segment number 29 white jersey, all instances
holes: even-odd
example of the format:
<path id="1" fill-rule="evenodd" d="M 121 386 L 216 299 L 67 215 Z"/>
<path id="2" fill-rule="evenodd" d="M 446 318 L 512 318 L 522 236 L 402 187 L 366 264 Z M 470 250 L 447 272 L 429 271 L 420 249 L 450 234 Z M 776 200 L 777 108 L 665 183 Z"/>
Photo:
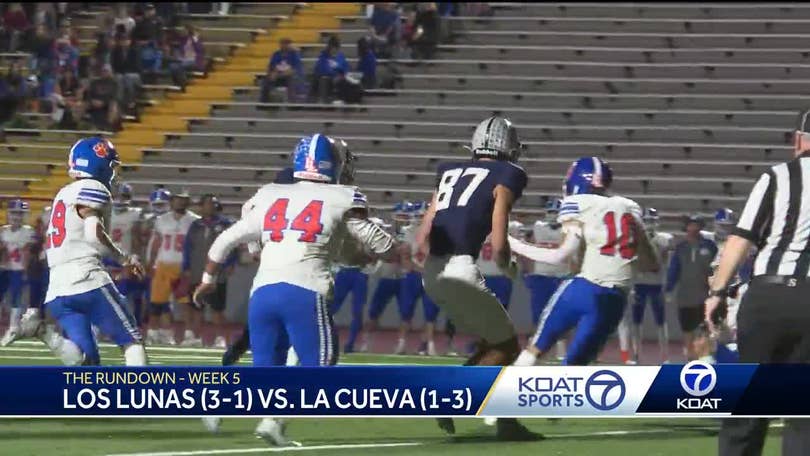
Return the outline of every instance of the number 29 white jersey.
<path id="1" fill-rule="evenodd" d="M 640 206 L 632 200 L 618 196 L 606 196 L 590 194 L 580 194 L 566 197 L 563 201 L 558 220 L 561 224 L 572 221 L 580 222 L 582 229 L 582 236 L 585 246 L 585 251 L 579 276 L 599 285 L 608 287 L 617 286 L 626 288 L 631 286 L 634 275 L 634 264 L 637 258 L 635 232 L 644 228 L 641 219 L 642 212 Z M 564 227 L 565 235 L 572 235 L 570 227 Z"/>
<path id="2" fill-rule="evenodd" d="M 89 242 L 85 237 L 84 219 L 79 216 L 78 206 L 85 206 L 102 211 L 104 220 L 109 220 L 109 208 L 111 197 L 109 190 L 100 182 L 90 179 L 81 179 L 67 185 L 58 192 L 54 199 L 46 236 L 46 254 L 50 271 L 49 284 L 45 303 L 58 297 L 76 295 L 102 287 L 112 281 L 102 264 L 103 248 L 97 242 Z"/>

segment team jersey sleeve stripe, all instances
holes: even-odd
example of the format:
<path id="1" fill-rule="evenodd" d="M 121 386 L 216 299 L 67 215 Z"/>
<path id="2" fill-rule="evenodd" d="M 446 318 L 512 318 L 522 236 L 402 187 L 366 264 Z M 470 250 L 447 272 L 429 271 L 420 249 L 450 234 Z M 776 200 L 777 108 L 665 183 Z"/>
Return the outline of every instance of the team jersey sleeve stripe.
<path id="1" fill-rule="evenodd" d="M 96 188 L 84 187 L 79 191 L 84 192 L 97 193 L 105 195 L 109 195 L 109 192 L 105 190 L 100 189 Z"/>
<path id="2" fill-rule="evenodd" d="M 92 201 L 101 203 L 105 203 L 109 202 L 109 198 L 104 198 L 92 195 L 80 194 L 77 199 L 80 200 Z"/>
<path id="3" fill-rule="evenodd" d="M 753 188 L 749 196 L 738 223 L 731 233 L 749 240 L 755 243 L 759 243 L 764 237 L 770 226 L 770 221 L 773 216 L 773 207 L 775 187 L 775 180 L 770 170 L 762 175 Z"/>
<path id="4" fill-rule="evenodd" d="M 96 192 L 85 190 L 81 190 L 79 193 L 79 197 L 85 197 L 83 196 L 91 197 L 103 200 L 110 200 L 110 196 L 109 193 Z"/>

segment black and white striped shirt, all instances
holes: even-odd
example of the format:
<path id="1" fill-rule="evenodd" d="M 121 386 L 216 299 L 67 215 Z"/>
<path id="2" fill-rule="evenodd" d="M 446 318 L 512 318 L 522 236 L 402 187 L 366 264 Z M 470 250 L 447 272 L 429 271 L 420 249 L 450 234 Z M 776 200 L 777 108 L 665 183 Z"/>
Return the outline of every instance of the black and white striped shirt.
<path id="1" fill-rule="evenodd" d="M 746 238 L 756 244 L 759 249 L 754 265 L 753 276 L 774 275 L 800 277 L 810 277 L 810 153 L 806 153 L 791 161 L 773 166 L 759 178 L 750 194 L 733 234 Z"/>

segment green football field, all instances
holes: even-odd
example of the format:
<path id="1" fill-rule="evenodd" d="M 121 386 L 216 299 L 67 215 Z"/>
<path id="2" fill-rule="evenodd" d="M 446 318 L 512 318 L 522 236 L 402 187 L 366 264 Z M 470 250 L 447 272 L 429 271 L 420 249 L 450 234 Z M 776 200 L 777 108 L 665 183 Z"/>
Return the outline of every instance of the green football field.
<path id="1" fill-rule="evenodd" d="M 716 454 L 717 421 L 708 419 L 566 419 L 555 421 L 541 419 L 523 420 L 531 429 L 544 434 L 547 440 L 527 443 L 501 443 L 494 440 L 494 429 L 483 424 L 483 420 L 474 418 L 456 420 L 457 434 L 451 438 L 437 428 L 433 419 L 343 419 L 291 419 L 287 436 L 302 443 L 302 447 L 272 448 L 252 435 L 257 418 L 226 419 L 217 435 L 208 434 L 198 419 L 76 419 L 16 419 L 0 420 L 0 455 L 66 455 L 174 456 L 233 455 L 272 453 L 301 453 L 305 455 L 490 455 L 510 455 L 683 456 L 700 456 Z M 168 365 L 219 365 L 221 352 L 217 350 L 164 347 L 150 347 L 150 363 Z M 56 363 L 44 346 L 34 342 L 19 342 L 13 346 L 0 349 L 0 363 L 7 365 L 44 365 Z M 344 364 L 460 364 L 461 358 L 353 354 L 342 357 Z M 779 455 L 780 431 L 778 422 L 770 430 L 765 455 Z M 101 352 L 104 364 L 122 364 L 123 360 L 116 348 L 105 346 Z M 242 362 L 249 363 L 251 358 L 247 357 Z"/>

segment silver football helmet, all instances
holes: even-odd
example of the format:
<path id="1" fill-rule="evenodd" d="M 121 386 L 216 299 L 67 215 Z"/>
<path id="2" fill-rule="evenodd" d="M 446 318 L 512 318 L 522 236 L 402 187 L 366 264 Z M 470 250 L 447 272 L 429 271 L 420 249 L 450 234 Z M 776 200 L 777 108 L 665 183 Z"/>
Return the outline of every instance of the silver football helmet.
<path id="1" fill-rule="evenodd" d="M 519 141 L 516 129 L 509 119 L 499 116 L 493 116 L 481 122 L 477 127 L 472 138 L 472 150 L 474 158 L 489 158 L 517 162 L 523 147 Z"/>

